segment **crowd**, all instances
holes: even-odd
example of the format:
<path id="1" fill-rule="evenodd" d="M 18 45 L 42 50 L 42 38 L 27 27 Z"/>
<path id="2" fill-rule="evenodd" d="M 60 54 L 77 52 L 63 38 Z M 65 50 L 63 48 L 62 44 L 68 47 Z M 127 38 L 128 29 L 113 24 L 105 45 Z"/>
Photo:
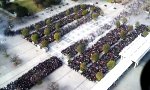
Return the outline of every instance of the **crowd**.
<path id="1" fill-rule="evenodd" d="M 66 56 L 70 56 L 68 57 L 73 58 L 76 54 L 77 56 L 78 51 L 77 53 L 76 49 L 79 44 L 84 44 L 86 47 L 87 48 L 91 45 L 88 45 L 88 43 L 93 42 L 97 36 L 101 35 L 105 32 L 102 30 L 107 30 L 111 28 L 111 26 L 107 24 L 106 24 L 99 29 L 98 30 L 96 33 L 92 33 L 87 37 L 85 38 L 87 39 L 83 39 L 79 41 L 78 41 L 72 45 L 61 51 L 61 53 L 65 55 Z"/>
<path id="2" fill-rule="evenodd" d="M 61 66 L 62 66 L 62 61 L 59 61 L 61 60 L 54 56 L 52 57 L 41 63 L 40 63 L 36 66 L 23 75 L 13 82 L 12 82 L 5 87 L 4 88 L 0 88 L 0 90 L 28 90 L 30 89 L 36 84 L 44 78 L 50 74 L 55 70 Z"/>
<path id="3" fill-rule="evenodd" d="M 85 5 L 83 9 L 83 7 L 81 8 L 82 5 L 78 5 L 74 7 L 69 9 L 54 16 L 49 18 L 44 21 L 41 21 L 35 24 L 36 25 L 32 25 L 29 27 L 26 28 L 30 30 L 30 34 L 29 35 L 25 37 L 28 41 L 32 42 L 31 37 L 34 34 L 38 34 L 39 37 L 37 42 L 35 43 L 37 44 L 41 43 L 44 39 L 48 40 L 49 44 L 50 43 L 54 41 L 54 34 L 58 32 L 60 33 L 60 37 L 64 36 L 66 34 L 72 30 L 76 28 L 82 24 L 83 24 L 91 20 L 92 20 L 91 14 L 94 13 L 100 13 L 101 11 L 101 9 L 97 7 L 90 5 Z M 48 36 L 44 35 L 44 31 L 46 27 L 47 28 L 50 30 L 50 34 Z M 83 15 L 83 11 L 84 11 L 87 10 L 87 12 L 85 16 Z M 46 21 L 49 20 L 50 24 L 48 24 L 47 26 Z M 37 24 L 39 27 L 38 31 L 37 29 L 36 31 L 37 27 L 36 29 Z M 67 16 L 66 14 L 69 10 L 69 14 Z M 58 28 L 56 28 L 56 24 L 58 24 Z M 94 8 L 93 10 L 90 8 Z M 73 21 L 77 20 L 76 21 L 76 22 Z M 74 10 L 75 8 L 75 12 Z M 69 24 L 70 23 L 72 24 Z"/>
<path id="4" fill-rule="evenodd" d="M 88 79 L 92 81 L 96 81 L 96 73 L 100 71 L 105 75 L 108 71 L 108 69 L 107 65 L 106 65 L 109 60 L 113 60 L 117 61 L 120 57 L 119 54 L 124 47 L 129 45 L 139 34 L 146 30 L 148 30 L 147 26 L 143 25 L 138 26 L 135 30 L 133 30 L 129 31 L 127 25 L 122 25 L 118 28 L 113 30 L 106 34 L 107 35 L 99 39 L 99 41 L 90 48 L 89 48 L 83 52 L 85 53 L 76 56 L 71 60 L 69 60 L 68 65 L 73 69 L 77 71 L 81 70 L 80 69 L 80 64 L 82 63 L 86 63 L 86 68 L 81 74 L 87 78 Z M 99 54 L 99 60 L 95 62 L 92 62 L 91 58 L 89 57 L 93 54 L 91 53 L 95 53 L 95 52 Z M 106 53 L 103 53 L 102 46 L 107 43 L 111 46 L 110 50 Z M 121 30 L 125 30 L 127 33 L 125 39 L 121 39 L 120 35 Z M 73 49 L 71 48 L 69 49 L 71 49 L 70 51 Z"/>
<path id="5" fill-rule="evenodd" d="M 72 45 L 61 51 L 61 53 L 62 53 L 67 56 L 68 55 L 71 59 L 73 57 L 78 53 L 77 50 L 76 50 L 78 45 L 80 44 L 84 44 L 84 46 L 87 46 L 88 42 L 88 40 L 81 40 Z"/>
<path id="6" fill-rule="evenodd" d="M 83 10 L 87 10 L 90 11 L 92 7 L 93 8 L 94 8 L 92 13 L 96 13 L 100 14 L 101 11 L 102 13 L 101 9 L 92 5 L 80 4 L 82 5 L 73 6 L 75 7 L 70 8 L 67 10 L 63 12 L 61 12 L 58 14 L 56 14 L 56 15 L 46 19 L 43 21 L 38 22 L 29 26 L 30 27 L 25 27 L 31 31 L 35 31 L 36 27 L 35 29 L 35 25 L 37 25 L 37 24 L 41 26 L 40 28 L 42 32 L 43 31 L 42 29 L 47 27 L 50 28 L 51 32 L 55 31 L 56 30 L 55 28 L 55 24 L 59 22 L 60 23 L 60 27 L 62 27 L 67 24 L 82 17 L 83 17 L 82 12 Z M 18 30 L 14 31 L 16 32 L 10 30 L 5 32 L 5 35 L 15 34 L 19 34 L 20 33 L 22 29 Z M 46 22 L 49 18 L 50 21 L 50 25 L 47 25 Z M 89 11 L 87 14 L 90 13 Z M 84 8 L 81 7 L 84 6 Z"/>
<path id="7" fill-rule="evenodd" d="M 91 54 L 95 52 L 100 54 L 102 51 L 102 49 L 103 45 L 107 43 L 108 44 L 111 46 L 116 43 L 118 43 L 116 42 L 120 39 L 119 34 L 119 32 L 122 30 L 119 28 L 117 29 L 116 29 L 112 31 L 111 32 L 106 34 L 107 35 L 103 37 L 98 40 L 97 43 L 96 43 L 91 47 L 87 49 L 84 53 L 76 57 L 72 60 L 73 61 L 69 63 L 69 67 L 70 65 L 73 69 L 78 70 L 79 70 L 79 68 L 78 65 L 79 67 L 81 60 L 83 62 L 90 63 L 91 63 L 91 62 L 90 58 Z"/>

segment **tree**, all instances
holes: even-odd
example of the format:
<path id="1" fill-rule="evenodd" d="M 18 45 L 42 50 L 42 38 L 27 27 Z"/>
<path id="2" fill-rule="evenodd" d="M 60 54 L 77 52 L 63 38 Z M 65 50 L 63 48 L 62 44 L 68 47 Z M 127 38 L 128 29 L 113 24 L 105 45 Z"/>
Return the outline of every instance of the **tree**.
<path id="1" fill-rule="evenodd" d="M 76 13 L 75 18 L 75 19 L 79 19 L 80 18 Z"/>
<path id="2" fill-rule="evenodd" d="M 121 30 L 120 34 L 120 38 L 123 39 L 125 39 L 126 35 L 126 32 L 123 30 Z"/>
<path id="3" fill-rule="evenodd" d="M 92 16 L 92 17 L 95 21 L 99 15 L 97 13 L 93 13 Z"/>
<path id="4" fill-rule="evenodd" d="M 41 43 L 41 47 L 47 47 L 49 43 L 47 39 L 46 41 L 45 38 Z"/>
<path id="5" fill-rule="evenodd" d="M 29 14 L 29 12 L 27 8 L 26 7 L 18 6 L 16 10 L 17 16 L 18 17 L 22 17 L 30 15 Z"/>
<path id="6" fill-rule="evenodd" d="M 59 41 L 61 36 L 59 32 L 56 32 L 54 35 L 54 39 L 57 41 Z"/>
<path id="7" fill-rule="evenodd" d="M 86 63 L 84 62 L 82 63 L 80 63 L 80 70 L 83 71 L 86 69 Z"/>
<path id="8" fill-rule="evenodd" d="M 107 62 L 107 68 L 110 70 L 114 68 L 116 64 L 117 63 L 113 60 L 109 60 L 111 61 Z"/>
<path id="9" fill-rule="evenodd" d="M 84 9 L 82 10 L 86 9 L 86 5 L 85 4 L 81 4 L 83 5 L 80 5 L 81 9 Z"/>
<path id="10" fill-rule="evenodd" d="M 31 36 L 31 40 L 35 43 L 37 43 L 39 35 L 38 37 L 38 34 L 34 34 L 32 35 Z"/>
<path id="11" fill-rule="evenodd" d="M 0 0 L 0 5 L 1 3 L 0 7 L 5 8 L 7 3 L 6 0 Z"/>
<path id="12" fill-rule="evenodd" d="M 8 51 L 4 51 L 3 53 L 4 57 L 8 58 L 10 55 L 6 52 Z"/>
<path id="13" fill-rule="evenodd" d="M 48 27 L 46 29 L 45 27 L 44 33 L 47 37 L 50 33 L 50 31 Z"/>
<path id="14" fill-rule="evenodd" d="M 96 7 L 92 6 L 94 7 L 91 7 L 90 9 L 92 12 L 96 10 Z"/>
<path id="15" fill-rule="evenodd" d="M 78 10 L 78 8 L 76 7 L 74 7 L 74 12 L 77 12 Z"/>
<path id="16" fill-rule="evenodd" d="M 49 0 L 45 0 L 42 4 L 42 7 L 46 7 L 45 8 L 49 6 L 50 6 L 50 4 Z"/>
<path id="17" fill-rule="evenodd" d="M 59 90 L 59 85 L 55 82 L 50 82 L 48 85 L 47 90 Z"/>
<path id="18" fill-rule="evenodd" d="M 98 61 L 99 57 L 99 54 L 95 52 L 96 53 L 91 54 L 90 60 L 91 58 L 92 62 L 94 62 Z"/>
<path id="19" fill-rule="evenodd" d="M 47 19 L 46 22 L 47 25 L 50 25 L 51 24 L 51 20 L 49 19 Z"/>
<path id="20" fill-rule="evenodd" d="M 123 23 L 126 24 L 128 20 L 126 19 L 128 18 L 123 17 L 122 20 Z"/>
<path id="21" fill-rule="evenodd" d="M 133 29 L 133 25 L 128 25 L 128 31 L 132 31 Z"/>
<path id="22" fill-rule="evenodd" d="M 70 13 L 69 8 L 66 12 L 67 17 Z"/>
<path id="23" fill-rule="evenodd" d="M 144 37 L 145 37 L 149 34 L 148 31 L 144 31 L 141 35 Z"/>
<path id="24" fill-rule="evenodd" d="M 109 51 L 110 47 L 110 45 L 108 44 L 104 44 L 102 49 L 104 53 L 107 53 Z"/>
<path id="25" fill-rule="evenodd" d="M 121 25 L 119 20 L 117 20 L 116 22 L 116 26 L 118 29 Z"/>
<path id="26" fill-rule="evenodd" d="M 3 53 L 7 52 L 7 48 L 5 44 L 1 44 L 0 42 L 0 53 L 5 52 Z"/>
<path id="27" fill-rule="evenodd" d="M 82 13 L 83 17 L 84 16 L 88 14 L 88 10 L 83 10 Z"/>
<path id="28" fill-rule="evenodd" d="M 41 26 L 38 24 L 37 25 L 36 23 L 35 28 L 37 31 L 39 30 Z"/>
<path id="29" fill-rule="evenodd" d="M 18 56 L 14 55 L 16 56 L 11 57 L 11 62 L 13 62 L 16 67 L 18 65 L 21 64 L 21 60 Z"/>
<path id="30" fill-rule="evenodd" d="M 136 28 L 140 26 L 140 22 L 137 21 L 135 24 L 135 26 Z"/>
<path id="31" fill-rule="evenodd" d="M 55 25 L 55 28 L 58 32 L 60 29 L 60 23 L 58 21 Z"/>
<path id="32" fill-rule="evenodd" d="M 8 58 L 10 56 L 7 52 L 7 45 L 5 44 L 0 43 L 0 54 L 3 54 L 5 58 Z"/>
<path id="33" fill-rule="evenodd" d="M 80 54 L 83 53 L 85 49 L 85 45 L 84 44 L 80 44 L 76 47 L 76 51 Z"/>
<path id="34" fill-rule="evenodd" d="M 25 37 L 29 35 L 29 29 L 25 28 L 22 30 L 21 29 L 21 34 Z"/>
<path id="35" fill-rule="evenodd" d="M 96 73 L 96 78 L 99 82 L 103 77 L 103 73 L 100 71 Z"/>

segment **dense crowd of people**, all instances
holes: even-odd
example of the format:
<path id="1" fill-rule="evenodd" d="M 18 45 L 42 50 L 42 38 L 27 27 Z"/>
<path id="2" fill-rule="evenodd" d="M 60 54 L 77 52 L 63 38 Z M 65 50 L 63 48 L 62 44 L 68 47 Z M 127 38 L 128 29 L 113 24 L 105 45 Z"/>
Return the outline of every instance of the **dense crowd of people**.
<path id="1" fill-rule="evenodd" d="M 73 57 L 78 53 L 77 50 L 76 50 L 78 45 L 80 44 L 84 44 L 84 46 L 87 46 L 88 42 L 88 40 L 81 40 L 72 45 L 61 51 L 61 53 L 63 53 L 65 55 L 70 57 L 71 59 Z"/>
<path id="2" fill-rule="evenodd" d="M 35 24 L 25 28 L 30 31 L 30 34 L 25 37 L 28 41 L 32 42 L 31 36 L 34 34 L 37 34 L 38 36 L 39 37 L 37 42 L 36 43 L 36 44 L 40 44 L 42 41 L 43 40 L 47 40 L 49 44 L 50 43 L 54 41 L 55 41 L 54 36 L 54 34 L 58 32 L 59 34 L 60 32 L 60 37 L 61 37 L 68 33 L 72 30 L 76 28 L 82 24 L 83 24 L 91 20 L 92 20 L 92 13 L 97 13 L 99 16 L 101 12 L 102 12 L 100 8 L 90 5 L 82 4 L 83 5 L 78 5 L 67 10 L 56 15 L 49 18 L 44 21 L 41 21 Z M 50 30 L 50 34 L 48 36 L 44 35 L 44 31 L 46 27 L 47 28 Z M 22 31 L 18 29 L 16 33 L 20 33 Z M 48 21 L 46 20 L 49 20 L 49 24 L 45 23 Z M 56 28 L 56 24 L 58 24 L 58 28 Z M 86 12 L 84 16 L 83 13 L 83 12 Z M 7 31 L 11 33 L 13 32 L 9 31 Z M 38 26 L 38 31 L 37 29 Z M 75 21 L 76 19 L 76 23 Z M 69 24 L 70 23 L 72 24 Z"/>
<path id="3" fill-rule="evenodd" d="M 135 30 L 129 30 L 127 25 L 121 25 L 120 27 L 113 30 L 108 33 L 103 37 L 98 40 L 92 47 L 86 49 L 82 54 L 78 55 L 76 49 L 79 44 L 84 44 L 87 46 L 89 42 L 86 40 L 81 40 L 70 46 L 62 51 L 63 54 L 66 55 L 70 56 L 72 59 L 68 61 L 68 63 L 69 67 L 70 67 L 76 71 L 80 71 L 80 64 L 84 62 L 86 64 L 86 68 L 81 74 L 91 81 L 97 81 L 96 74 L 96 73 L 100 71 L 105 75 L 109 70 L 107 66 L 107 62 L 110 60 L 114 60 L 116 61 L 120 58 L 119 54 L 123 48 L 127 46 L 139 35 L 144 31 L 148 31 L 148 30 L 147 26 L 143 25 L 138 26 Z M 37 43 L 38 45 L 44 39 L 48 40 L 49 42 L 50 43 L 54 41 L 54 35 L 56 32 L 60 32 L 62 38 L 62 36 L 63 36 L 72 30 L 85 23 L 91 20 L 92 19 L 91 14 L 90 8 L 94 7 L 96 8 L 94 12 L 95 13 L 97 13 L 101 11 L 101 9 L 97 7 L 91 5 L 87 5 L 84 9 L 79 5 L 75 6 L 75 7 L 68 9 L 69 13 L 70 14 L 66 15 L 67 10 L 45 20 L 46 21 L 41 21 L 26 28 L 30 30 L 30 34 L 26 37 L 25 37 L 28 41 L 32 42 L 31 37 L 31 35 L 36 34 L 38 34 L 40 38 L 39 39 Z M 13 90 L 17 89 L 22 90 L 28 90 L 39 81 L 51 73 L 62 65 L 62 63 L 57 57 L 53 57 L 49 59 L 38 65 L 16 80 L 17 81 L 12 82 L 5 87 L 0 89 L 1 90 Z M 91 56 L 94 53 L 98 53 L 100 56 L 98 61 L 92 63 Z M 112 47 L 110 49 L 107 53 L 103 53 L 102 49 L 104 44 L 108 44 Z M 123 29 L 127 34 L 125 38 L 126 39 L 121 39 L 120 34 L 120 33 Z M 44 35 L 44 29 L 48 27 L 51 33 L 47 36 Z M 82 13 L 84 10 L 88 10 L 87 16 L 83 16 Z M 110 29 L 112 27 L 108 25 L 107 25 L 102 28 L 106 29 Z M 60 25 L 59 31 L 58 29 L 57 31 L 55 25 L 59 23 Z M 35 24 L 40 26 L 39 30 L 36 30 Z M 50 24 L 49 25 L 45 24 L 48 19 L 50 20 Z M 115 19 L 117 20 L 122 17 L 120 16 Z M 20 33 L 21 30 L 19 30 L 15 33 Z M 128 14 L 127 12 L 123 12 L 122 14 Z M 77 12 L 74 11 L 75 8 L 77 8 Z M 70 23 L 73 23 L 70 25 L 66 25 Z M 78 20 L 75 22 L 73 21 Z"/>
<path id="4" fill-rule="evenodd" d="M 91 47 L 84 51 L 84 53 L 76 56 L 71 60 L 68 61 L 68 65 L 73 69 L 77 71 L 81 70 L 80 69 L 80 64 L 82 63 L 86 63 L 86 67 L 87 67 L 81 74 L 87 78 L 92 81 L 96 81 L 96 73 L 100 71 L 105 75 L 108 71 L 108 69 L 107 65 L 106 65 L 109 60 L 113 60 L 117 61 L 120 57 L 119 54 L 124 47 L 129 45 L 139 34 L 146 30 L 147 32 L 148 30 L 147 26 L 143 25 L 138 26 L 135 30 L 129 30 L 127 25 L 121 25 L 120 27 L 113 30 L 106 34 L 107 35 L 99 39 L 99 41 Z M 99 60 L 93 63 L 90 57 L 93 52 L 94 54 L 94 52 L 98 53 L 100 56 Z M 107 53 L 103 53 L 103 52 L 102 48 L 104 44 L 108 43 L 111 47 L 110 49 Z M 123 30 L 127 32 L 125 39 L 121 39 L 120 34 L 121 30 Z M 73 51 L 70 53 L 74 53 L 74 49 L 69 47 L 67 51 Z"/>
<path id="5" fill-rule="evenodd" d="M 74 20 L 78 20 L 77 21 L 76 25 L 74 25 L 71 27 L 75 26 L 74 27 L 73 29 L 84 23 L 89 22 L 87 21 L 92 19 L 91 16 L 92 13 L 98 13 L 98 15 L 100 15 L 102 11 L 101 9 L 92 5 L 80 4 L 82 5 L 78 5 L 68 9 L 68 10 L 61 12 L 58 14 L 56 14 L 56 15 L 46 19 L 43 21 L 41 21 L 31 25 L 32 26 L 26 27 L 26 28 L 33 32 L 30 32 L 31 35 L 34 31 L 35 33 L 36 27 L 34 27 L 38 24 L 40 26 L 39 31 L 41 33 L 43 32 L 44 28 L 48 27 L 51 31 L 53 33 L 51 33 L 52 35 L 55 30 L 56 32 L 55 24 L 58 23 L 60 24 L 60 29 L 65 30 L 62 27 L 68 24 L 69 23 L 73 22 Z M 14 32 L 9 30 L 5 32 L 5 35 L 11 35 L 18 34 L 20 33 L 22 29 L 18 30 L 15 31 L 17 32 Z M 86 10 L 88 11 L 86 15 L 84 15 L 86 16 L 82 15 L 83 10 L 84 11 Z M 50 20 L 50 24 L 48 25 L 47 26 L 46 21 L 49 19 Z M 64 28 L 66 29 L 70 29 L 71 26 L 68 26 L 68 28 Z M 84 6 L 84 8 L 81 7 Z"/>
<path id="6" fill-rule="evenodd" d="M 44 78 L 50 74 L 55 70 L 61 66 L 62 66 L 62 61 L 60 61 L 60 59 L 54 56 L 52 57 L 41 63 L 40 63 L 36 66 L 23 75 L 13 82 L 12 82 L 5 87 L 4 88 L 0 88 L 0 90 L 29 90 L 31 88 L 40 81 Z"/>

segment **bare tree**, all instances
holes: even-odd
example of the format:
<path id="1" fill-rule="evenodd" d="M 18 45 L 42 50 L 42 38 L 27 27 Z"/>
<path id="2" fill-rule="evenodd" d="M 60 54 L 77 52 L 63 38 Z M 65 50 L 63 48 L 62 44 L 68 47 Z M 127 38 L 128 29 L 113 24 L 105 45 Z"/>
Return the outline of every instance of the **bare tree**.
<path id="1" fill-rule="evenodd" d="M 9 57 L 9 54 L 7 52 L 7 46 L 5 44 L 1 44 L 0 42 L 0 55 L 1 53 L 5 56 L 3 57 L 7 57 L 5 58 Z"/>
<path id="2" fill-rule="evenodd" d="M 55 82 L 50 82 L 48 85 L 47 90 L 59 90 L 59 85 Z"/>
<path id="3" fill-rule="evenodd" d="M 0 53 L 6 52 L 7 50 L 7 49 L 6 45 L 0 43 Z"/>
<path id="4" fill-rule="evenodd" d="M 14 55 L 16 56 L 11 57 L 11 63 L 12 61 L 15 66 L 16 66 L 20 64 L 21 64 L 22 61 L 18 56 Z"/>

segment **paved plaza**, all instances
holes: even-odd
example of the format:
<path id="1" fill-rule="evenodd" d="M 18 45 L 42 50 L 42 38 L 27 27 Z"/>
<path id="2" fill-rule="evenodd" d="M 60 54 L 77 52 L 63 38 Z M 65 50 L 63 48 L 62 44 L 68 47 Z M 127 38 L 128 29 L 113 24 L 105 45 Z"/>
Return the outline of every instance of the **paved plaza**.
<path id="1" fill-rule="evenodd" d="M 93 35 L 95 35 L 95 40 L 91 42 L 90 41 L 89 47 L 96 43 L 102 36 L 105 36 L 108 31 L 113 30 L 115 27 L 114 23 L 114 18 L 115 18 L 128 8 L 120 4 L 113 4 L 101 1 L 97 4 L 94 3 L 98 0 L 93 0 L 92 2 L 90 1 L 84 2 L 85 4 L 89 4 L 93 5 L 94 4 L 99 7 L 104 11 L 104 16 L 100 16 L 96 19 L 98 20 L 93 20 L 82 25 L 63 36 L 59 42 L 52 42 L 49 46 L 49 51 L 47 52 L 44 51 L 33 44 L 24 39 L 21 35 L 17 35 L 13 37 L 4 37 L 4 43 L 5 43 L 7 47 L 7 51 L 10 56 L 9 58 L 4 57 L 1 53 L 0 56 L 0 88 L 4 87 L 11 82 L 15 81 L 16 79 L 20 77 L 31 69 L 35 66 L 52 56 L 56 56 L 60 58 L 63 62 L 63 66 L 57 69 L 51 74 L 46 77 L 41 85 L 36 85 L 30 90 L 48 90 L 48 85 L 49 87 L 50 82 L 55 82 L 59 85 L 59 89 L 62 90 L 91 90 L 95 87 L 94 86 L 98 85 L 98 82 L 94 82 L 90 81 L 78 72 L 72 69 L 67 65 L 68 59 L 60 52 L 69 46 L 84 38 L 89 38 Z M 112 87 L 112 90 L 140 90 L 140 75 L 143 68 L 145 64 L 148 60 L 150 55 L 149 51 L 144 57 L 136 68 L 133 68 L 133 63 L 132 66 L 117 80 L 116 85 Z M 84 3 L 82 2 L 74 2 L 67 0 L 63 0 L 63 3 L 68 3 L 69 5 L 62 6 L 60 9 L 57 5 L 53 7 L 54 11 L 51 11 L 50 8 L 43 10 L 43 11 L 36 14 L 37 18 L 27 17 L 29 18 L 23 18 L 24 23 L 23 23 L 17 24 L 19 23 L 13 22 L 15 26 L 11 29 L 15 31 L 20 29 L 31 25 L 35 23 L 43 20 L 54 15 L 66 10 L 67 9 L 76 5 L 82 4 Z M 147 17 L 147 15 L 142 13 L 136 16 L 132 16 L 128 17 L 128 24 L 135 24 L 135 22 L 139 21 L 143 24 L 150 25 L 150 19 L 142 19 Z M 15 55 L 22 59 L 22 63 L 18 66 L 14 66 L 10 61 L 10 57 L 15 56 Z M 109 30 L 99 29 L 100 28 L 105 25 L 106 24 L 112 25 L 112 26 Z M 0 28 L 6 26 L 5 24 L 4 26 L 0 26 Z"/>
<path id="2" fill-rule="evenodd" d="M 47 53 L 36 47 L 31 43 L 27 41 L 20 36 L 10 37 L 7 38 L 6 43 L 8 46 L 8 53 L 11 55 L 16 55 L 20 57 L 23 61 L 23 65 L 14 68 L 10 67 L 9 68 L 11 69 L 6 68 L 3 64 L 2 72 L 0 80 L 0 87 L 2 87 L 6 85 L 17 78 L 22 75 L 43 60 L 44 60 L 49 57 L 54 55 L 55 56 L 62 57 L 62 55 L 60 52 L 67 47 L 71 45 L 77 41 L 82 39 L 83 38 L 87 37 L 92 33 L 96 32 L 100 27 L 98 26 L 102 26 L 105 24 L 109 23 L 121 12 L 123 8 L 119 8 L 122 7 L 122 6 L 118 4 L 113 6 L 112 4 L 111 8 L 106 8 L 102 6 L 105 5 L 101 3 L 101 4 L 97 5 L 103 8 L 101 9 L 105 9 L 106 13 L 104 12 L 106 15 L 103 17 L 98 17 L 100 18 L 96 21 L 92 21 L 80 26 L 71 32 L 65 35 L 59 43 L 55 42 L 54 42 L 49 45 L 50 49 Z M 62 83 L 66 84 L 69 80 L 73 79 L 74 79 L 74 77 L 80 78 L 82 79 L 77 79 L 77 81 L 73 82 L 69 82 L 74 86 L 69 86 L 68 89 L 83 88 L 85 84 L 83 83 L 89 83 L 87 90 L 93 88 L 91 87 L 95 84 L 92 82 L 87 80 L 77 72 L 76 72 L 72 70 L 68 67 L 70 71 L 66 76 L 62 77 L 62 79 L 57 83 Z M 22 28 L 26 26 L 26 25 L 30 25 L 30 23 L 25 24 L 21 25 L 21 27 L 16 26 L 17 28 L 14 27 L 14 29 Z M 113 10 L 113 8 L 114 6 L 118 7 L 118 10 Z M 67 64 L 67 60 L 63 60 L 65 61 L 63 62 Z M 35 23 L 33 20 L 31 23 Z M 62 70 L 66 72 L 66 70 L 64 67 L 65 70 Z M 54 76 L 57 77 L 60 75 Z M 62 88 L 66 85 L 63 85 Z M 68 80 L 64 80 L 64 79 L 68 79 Z M 114 12 L 113 13 L 113 14 L 110 13 Z M 75 3 L 74 5 L 76 5 Z M 103 20 L 103 24 L 102 22 Z M 92 31 L 91 29 L 92 27 Z M 61 68 L 63 68 L 62 66 Z M 79 37 L 76 37 L 77 36 Z M 10 63 L 9 64 L 10 66 Z M 8 77 L 10 78 L 7 78 Z M 64 81 L 66 82 L 63 82 Z"/>

